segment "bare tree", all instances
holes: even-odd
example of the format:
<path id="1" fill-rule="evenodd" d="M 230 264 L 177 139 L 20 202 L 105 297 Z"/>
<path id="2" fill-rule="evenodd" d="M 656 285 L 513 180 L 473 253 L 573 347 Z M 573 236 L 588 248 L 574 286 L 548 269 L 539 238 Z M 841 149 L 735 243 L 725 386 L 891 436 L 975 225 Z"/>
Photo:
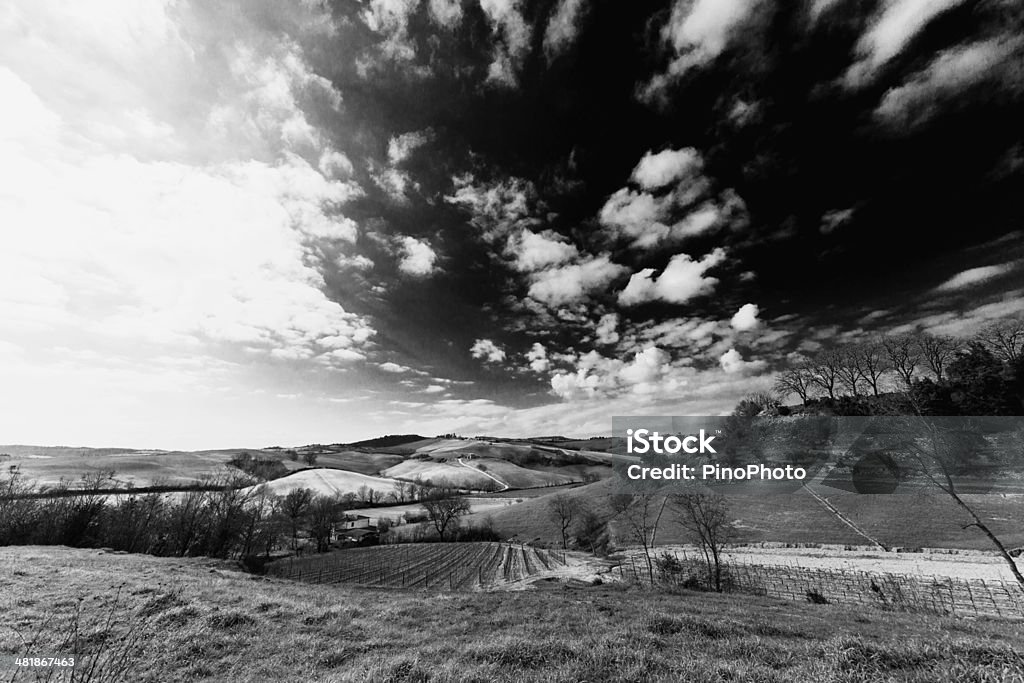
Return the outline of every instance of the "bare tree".
<path id="1" fill-rule="evenodd" d="M 983 344 L 996 358 L 1008 363 L 1015 363 L 1024 353 L 1024 317 L 1016 317 L 993 323 L 985 327 L 977 336 L 977 340 Z"/>
<path id="2" fill-rule="evenodd" d="M 313 491 L 307 488 L 298 488 L 291 491 L 287 494 L 281 503 L 280 510 L 288 522 L 292 539 L 292 550 L 298 550 L 298 533 L 309 510 L 313 500 Z"/>
<path id="3" fill-rule="evenodd" d="M 329 549 L 335 525 L 341 513 L 340 506 L 335 498 L 321 495 L 316 497 L 310 505 L 308 514 L 310 534 L 317 544 L 317 552 L 324 552 Z"/>
<path id="4" fill-rule="evenodd" d="M 807 365 L 808 376 L 811 383 L 821 389 L 831 400 L 836 398 L 836 386 L 840 378 L 840 370 L 844 360 L 841 354 L 834 350 L 826 350 L 816 355 Z"/>
<path id="5" fill-rule="evenodd" d="M 651 551 L 658 524 L 665 506 L 665 497 L 656 495 L 652 493 L 640 493 L 636 494 L 620 494 L 612 497 L 612 506 L 617 514 L 617 519 L 624 523 L 631 539 L 641 545 L 644 554 L 650 582 L 654 583 L 653 561 L 651 555 Z"/>
<path id="6" fill-rule="evenodd" d="M 924 360 L 938 381 L 943 381 L 945 368 L 953 357 L 958 347 L 958 343 L 955 338 L 944 335 L 934 335 L 926 333 L 922 333 L 918 341 Z"/>
<path id="7" fill-rule="evenodd" d="M 864 380 L 859 363 L 858 356 L 854 348 L 847 348 L 833 352 L 838 356 L 838 361 L 836 370 L 839 383 L 847 389 L 853 397 L 859 396 L 859 385 Z"/>
<path id="8" fill-rule="evenodd" d="M 734 530 L 728 512 L 727 502 L 723 496 L 698 493 L 684 493 L 672 495 L 672 503 L 677 512 L 676 522 L 698 543 L 706 562 L 709 584 L 719 593 L 722 589 L 722 550 L 732 537 Z"/>
<path id="9" fill-rule="evenodd" d="M 883 338 L 882 346 L 891 369 L 899 375 L 909 389 L 912 385 L 912 382 L 916 368 L 922 362 L 922 350 L 916 339 L 911 335 L 905 334 Z"/>
<path id="10" fill-rule="evenodd" d="M 964 528 L 974 527 L 983 533 L 993 544 L 1020 586 L 1024 589 L 1024 577 L 1005 545 L 976 511 L 960 494 L 954 476 L 958 470 L 973 469 L 974 459 L 988 448 L 976 449 L 964 440 L 979 436 L 969 423 L 956 425 L 952 428 L 943 429 L 935 420 L 910 418 L 911 422 L 910 428 L 904 428 L 909 437 L 904 439 L 901 450 L 912 462 L 911 471 L 923 475 L 934 485 L 952 499 L 954 503 L 970 517 L 971 521 Z M 1020 452 L 1022 444 L 1019 432 L 1010 447 L 1013 451 Z"/>
<path id="11" fill-rule="evenodd" d="M 790 394 L 796 394 L 800 399 L 802 403 L 806 404 L 809 398 L 813 385 L 810 375 L 805 366 L 800 366 L 788 369 L 782 372 L 775 380 L 774 389 L 778 394 L 784 397 Z"/>
<path id="12" fill-rule="evenodd" d="M 437 532 L 441 541 L 445 541 L 445 534 L 450 530 L 458 526 L 459 519 L 470 512 L 470 506 L 466 498 L 458 494 L 457 489 L 444 487 L 434 489 L 431 496 L 421 502 L 431 523 Z"/>
<path id="13" fill-rule="evenodd" d="M 561 493 L 552 497 L 548 502 L 548 509 L 549 517 L 559 525 L 562 541 L 563 549 L 567 549 L 568 532 L 582 511 L 578 500 L 563 493 Z"/>
<path id="14" fill-rule="evenodd" d="M 886 353 L 882 344 L 873 341 L 858 345 L 852 351 L 854 365 L 861 378 L 870 386 L 874 396 L 879 396 L 879 384 L 887 369 L 886 364 Z"/>

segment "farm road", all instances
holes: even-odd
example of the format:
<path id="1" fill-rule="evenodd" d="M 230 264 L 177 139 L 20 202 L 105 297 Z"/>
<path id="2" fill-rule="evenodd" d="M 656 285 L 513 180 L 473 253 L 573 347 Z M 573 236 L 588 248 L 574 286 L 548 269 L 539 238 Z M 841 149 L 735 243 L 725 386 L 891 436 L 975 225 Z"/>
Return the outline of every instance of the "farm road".
<path id="1" fill-rule="evenodd" d="M 473 467 L 462 461 L 461 457 L 457 458 L 457 462 L 461 465 L 480 473 L 496 482 L 503 487 L 501 491 L 509 490 L 510 486 L 496 477 L 487 472 L 475 467 Z"/>

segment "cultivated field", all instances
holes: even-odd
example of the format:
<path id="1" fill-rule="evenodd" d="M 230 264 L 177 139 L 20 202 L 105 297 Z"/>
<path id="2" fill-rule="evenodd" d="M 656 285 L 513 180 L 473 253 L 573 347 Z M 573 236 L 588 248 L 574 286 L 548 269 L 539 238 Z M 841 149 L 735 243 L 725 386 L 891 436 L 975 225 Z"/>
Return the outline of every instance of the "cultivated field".
<path id="1" fill-rule="evenodd" d="M 342 550 L 320 555 L 276 561 L 266 566 L 267 575 L 316 583 L 351 583 L 376 587 L 464 590 L 506 587 L 511 584 L 549 575 L 568 566 L 565 553 L 503 543 L 482 542 L 478 543 L 430 543 L 391 545 Z"/>
<path id="2" fill-rule="evenodd" d="M 1020 682 L 1024 668 L 1024 622 L 982 618 L 971 620 L 786 601 L 758 596 L 683 592 L 666 593 L 612 586 L 519 592 L 386 591 L 342 585 L 313 585 L 241 574 L 216 561 L 160 558 L 53 547 L 0 548 L 0 655 L 25 654 L 14 629 L 27 634 L 39 631 L 40 648 L 52 653 L 68 632 L 76 609 L 81 611 L 78 653 L 87 659 L 125 653 L 124 680 L 141 683 L 173 681 L 289 682 L 410 681 L 594 681 L 714 682 L 719 681 L 803 682 L 936 681 Z M 135 633 L 135 643 L 126 642 L 126 632 Z"/>

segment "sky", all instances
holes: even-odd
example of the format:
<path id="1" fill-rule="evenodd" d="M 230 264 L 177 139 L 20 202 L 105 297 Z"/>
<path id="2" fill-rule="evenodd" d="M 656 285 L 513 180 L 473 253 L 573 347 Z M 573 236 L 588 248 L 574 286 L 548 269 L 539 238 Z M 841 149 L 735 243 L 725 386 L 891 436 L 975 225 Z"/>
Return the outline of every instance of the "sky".
<path id="1" fill-rule="evenodd" d="M 1013 0 L 675 0 L 626 2 L 577 0 L 379 0 L 338 2 L 257 0 L 12 0 L 0 14 L 0 442 L 186 449 L 344 442 L 390 433 L 590 436 L 610 433 L 613 415 L 715 415 L 728 413 L 745 393 L 770 387 L 775 373 L 797 355 L 875 335 L 918 329 L 961 336 L 1024 307 L 1024 7 Z"/>

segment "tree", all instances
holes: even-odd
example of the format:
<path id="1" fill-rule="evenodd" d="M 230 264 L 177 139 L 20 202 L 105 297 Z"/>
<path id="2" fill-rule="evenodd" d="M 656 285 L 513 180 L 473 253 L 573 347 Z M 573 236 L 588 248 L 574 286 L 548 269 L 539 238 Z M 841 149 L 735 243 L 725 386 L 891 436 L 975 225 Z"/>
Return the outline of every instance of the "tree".
<path id="1" fill-rule="evenodd" d="M 816 355 L 808 364 L 806 368 L 810 382 L 825 392 L 830 399 L 835 399 L 836 386 L 839 381 L 840 373 L 844 360 L 841 354 L 833 350 L 826 350 Z"/>
<path id="2" fill-rule="evenodd" d="M 958 342 L 955 338 L 943 335 L 934 335 L 926 333 L 922 333 L 918 341 L 922 356 L 938 382 L 943 381 L 947 363 L 953 358 L 958 346 Z"/>
<path id="3" fill-rule="evenodd" d="M 318 552 L 324 552 L 329 549 L 335 525 L 341 513 L 340 507 L 337 500 L 332 497 L 322 495 L 317 497 L 310 503 L 308 515 L 310 536 L 315 540 Z"/>
<path id="4" fill-rule="evenodd" d="M 989 324 L 975 337 L 993 356 L 1004 362 L 1012 364 L 1017 362 L 1024 352 L 1024 317 L 1016 317 Z"/>
<path id="5" fill-rule="evenodd" d="M 808 402 L 813 385 L 810 376 L 805 367 L 799 366 L 784 370 L 775 380 L 774 389 L 778 394 L 784 397 L 790 394 L 796 394 L 804 405 Z"/>
<path id="6" fill-rule="evenodd" d="M 311 448 L 301 455 L 303 460 L 307 465 L 312 467 L 316 465 L 318 456 L 316 451 Z"/>
<path id="7" fill-rule="evenodd" d="M 313 491 L 307 488 L 298 488 L 291 491 L 286 495 L 281 504 L 281 511 L 288 523 L 291 534 L 293 551 L 298 549 L 298 533 L 309 510 L 313 500 Z"/>
<path id="8" fill-rule="evenodd" d="M 864 380 L 859 363 L 858 356 L 854 348 L 846 348 L 833 351 L 837 360 L 835 366 L 837 379 L 842 386 L 849 390 L 850 394 L 855 398 L 859 396 L 858 386 Z"/>
<path id="9" fill-rule="evenodd" d="M 861 377 L 871 388 L 874 396 L 879 396 L 879 384 L 887 369 L 886 364 L 886 352 L 882 344 L 875 342 L 868 342 L 856 346 L 852 351 L 854 367 Z"/>
<path id="10" fill-rule="evenodd" d="M 580 514 L 577 529 L 577 543 L 581 546 L 587 548 L 594 555 L 602 554 L 606 551 L 608 543 L 608 524 L 589 508 L 584 508 Z"/>
<path id="11" fill-rule="evenodd" d="M 577 521 L 582 511 L 582 506 L 578 500 L 563 493 L 552 496 L 548 503 L 548 507 L 549 517 L 555 521 L 559 526 L 562 540 L 563 549 L 567 549 L 568 532 L 575 520 Z"/>
<path id="12" fill-rule="evenodd" d="M 732 537 L 734 529 L 729 516 L 727 503 L 724 496 L 690 492 L 672 495 L 672 503 L 677 513 L 676 521 L 690 536 L 696 540 L 704 556 L 708 573 L 709 585 L 720 593 L 722 589 L 722 550 Z"/>
<path id="13" fill-rule="evenodd" d="M 459 495 L 456 489 L 444 487 L 434 489 L 431 496 L 420 501 L 431 523 L 437 532 L 441 541 L 445 541 L 445 534 L 450 530 L 458 526 L 459 519 L 470 512 L 469 502 L 463 497 Z"/>
<path id="14" fill-rule="evenodd" d="M 983 435 L 986 431 L 970 417 L 964 417 L 952 423 L 939 418 L 900 417 L 890 419 L 885 423 L 887 435 L 897 435 L 894 443 L 887 443 L 888 454 L 896 459 L 903 470 L 903 477 L 910 475 L 922 476 L 949 497 L 971 520 L 964 528 L 974 527 L 983 533 L 992 543 L 1020 586 L 1024 589 L 1024 577 L 1005 545 L 982 518 L 961 495 L 957 486 L 957 476 L 971 472 L 991 457 L 989 443 Z M 1010 442 L 1002 447 L 1016 456 L 1024 446 L 1020 431 L 1008 435 Z"/>
<path id="15" fill-rule="evenodd" d="M 649 579 L 653 586 L 654 579 L 653 561 L 651 555 L 651 551 L 659 522 L 665 506 L 666 497 L 662 495 L 660 501 L 655 493 L 644 493 L 632 494 L 619 494 L 612 497 L 612 506 L 617 514 L 617 519 L 624 524 L 631 539 L 640 544 L 644 553 Z"/>
<path id="16" fill-rule="evenodd" d="M 898 374 L 908 388 L 912 387 L 915 370 L 922 360 L 922 351 L 919 343 L 912 335 L 904 334 L 883 338 L 881 343 L 890 368 Z"/>

